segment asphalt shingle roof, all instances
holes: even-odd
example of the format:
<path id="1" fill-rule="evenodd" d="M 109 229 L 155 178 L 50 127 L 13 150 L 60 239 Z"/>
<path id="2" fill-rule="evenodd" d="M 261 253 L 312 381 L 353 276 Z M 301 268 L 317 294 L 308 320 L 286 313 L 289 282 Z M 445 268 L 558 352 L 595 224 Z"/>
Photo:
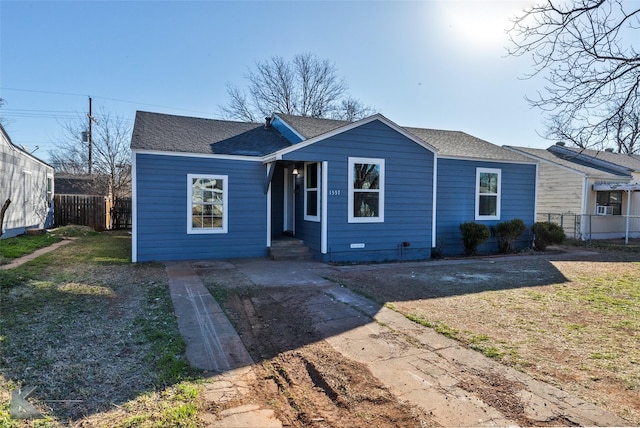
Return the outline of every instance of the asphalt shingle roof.
<path id="1" fill-rule="evenodd" d="M 439 156 L 448 157 L 479 159 L 487 160 L 525 162 L 530 162 L 530 159 L 499 146 L 460 131 L 453 131 L 417 128 L 404 128 L 409 132 L 426 142 L 437 148 Z"/>
<path id="2" fill-rule="evenodd" d="M 290 146 L 292 144 L 276 130 L 272 128 L 265 128 L 264 124 L 227 121 L 137 111 L 131 143 L 131 148 L 135 150 L 147 150 L 204 154 L 222 154 L 231 155 L 262 156 Z"/>
<path id="3" fill-rule="evenodd" d="M 439 150 L 437 155 L 442 156 L 495 160 L 503 160 L 521 162 L 530 162 L 528 158 L 481 139 L 459 131 L 452 131 L 406 127 L 402 127 L 408 132 Z M 306 117 L 302 117 L 283 114 L 277 114 L 281 119 L 307 139 L 313 138 L 346 125 L 352 122 Z"/>
<path id="4" fill-rule="evenodd" d="M 565 149 L 570 150 L 578 154 L 579 153 L 587 155 L 597 159 L 599 159 L 619 165 L 630 169 L 636 172 L 640 172 L 640 159 L 632 155 L 621 153 L 617 153 L 587 149 L 583 149 L 575 147 L 564 147 Z"/>
<path id="5" fill-rule="evenodd" d="M 557 156 L 553 153 L 546 149 L 539 149 L 522 147 L 504 146 L 511 149 L 516 150 L 536 158 L 554 163 L 585 174 L 590 177 L 606 179 L 620 179 L 622 176 L 607 172 L 606 172 L 596 168 L 585 166 Z"/>
<path id="6" fill-rule="evenodd" d="M 287 114 L 282 114 L 278 113 L 277 116 L 279 117 L 306 139 L 310 139 L 344 126 L 345 126 L 353 122 L 339 120 L 325 119 L 309 117 L 296 116 Z"/>
<path id="7" fill-rule="evenodd" d="M 208 154 L 223 154 L 257 156 L 263 156 L 293 145 L 276 130 L 272 128 L 265 128 L 264 124 L 236 122 L 179 116 L 138 111 L 136 117 L 131 145 L 132 149 Z M 407 132 L 437 149 L 439 156 L 503 161 L 530 162 L 529 158 L 463 132 L 406 127 Z M 348 121 L 304 117 L 278 113 L 278 117 L 307 140 L 335 130 L 352 123 Z"/>

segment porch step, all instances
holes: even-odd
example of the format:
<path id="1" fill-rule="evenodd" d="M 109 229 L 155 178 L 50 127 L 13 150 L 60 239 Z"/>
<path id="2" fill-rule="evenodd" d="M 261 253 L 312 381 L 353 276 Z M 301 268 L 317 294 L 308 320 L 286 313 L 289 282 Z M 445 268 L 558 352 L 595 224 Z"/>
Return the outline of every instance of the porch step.
<path id="1" fill-rule="evenodd" d="M 269 255 L 272 260 L 308 260 L 312 259 L 312 254 L 307 246 L 305 246 L 302 240 L 294 239 L 284 239 L 280 240 L 273 240 L 270 247 Z"/>

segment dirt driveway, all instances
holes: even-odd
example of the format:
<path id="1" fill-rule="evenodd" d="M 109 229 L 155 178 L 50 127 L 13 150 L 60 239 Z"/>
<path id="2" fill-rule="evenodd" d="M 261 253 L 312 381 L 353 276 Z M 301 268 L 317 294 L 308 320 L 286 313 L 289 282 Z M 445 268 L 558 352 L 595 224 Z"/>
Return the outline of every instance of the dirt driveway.
<path id="1" fill-rule="evenodd" d="M 636 425 L 639 405 L 637 391 L 614 383 L 590 393 L 576 381 L 567 380 L 567 374 L 559 366 L 581 366 L 575 356 L 560 352 L 551 339 L 546 347 L 528 349 L 534 356 L 518 354 L 503 338 L 512 334 L 514 320 L 504 316 L 487 294 L 517 291 L 537 293 L 552 285 L 571 283 L 562 268 L 543 257 L 511 258 L 357 266 L 331 266 L 319 264 L 304 267 L 325 281 L 295 286 L 287 271 L 274 271 L 264 283 L 255 279 L 261 274 L 259 265 L 248 270 L 232 262 L 201 262 L 193 266 L 232 322 L 256 364 L 247 394 L 225 403 L 208 402 L 208 411 L 216 415 L 231 407 L 249 404 L 271 409 L 284 426 L 373 426 L 508 425 L 513 424 L 543 426 L 592 425 Z M 565 263 L 591 263 L 600 256 L 594 252 L 574 253 L 557 256 Z M 540 385 L 521 370 L 559 387 L 548 398 Z M 569 394 L 577 394 L 588 402 L 604 405 L 626 419 L 621 419 L 594 406 L 574 400 Z M 347 287 L 371 298 L 369 307 L 351 299 Z M 536 314 L 523 306 L 518 322 L 528 325 Z M 389 364 L 404 364 L 406 355 L 407 368 L 399 371 L 388 370 Z M 411 392 L 412 382 L 428 384 L 429 388 Z M 434 343 L 441 358 L 425 357 L 425 350 L 434 351 Z M 566 409 L 582 406 L 581 417 Z M 408 322 L 405 316 L 412 317 L 424 326 Z M 537 353 L 546 353 L 551 358 L 536 358 Z M 467 346 L 462 346 L 445 336 L 456 338 Z M 411 379 L 401 377 L 397 373 L 410 373 Z M 420 372 L 422 366 L 429 366 L 429 371 Z M 342 308 L 333 312 L 335 304 Z"/>

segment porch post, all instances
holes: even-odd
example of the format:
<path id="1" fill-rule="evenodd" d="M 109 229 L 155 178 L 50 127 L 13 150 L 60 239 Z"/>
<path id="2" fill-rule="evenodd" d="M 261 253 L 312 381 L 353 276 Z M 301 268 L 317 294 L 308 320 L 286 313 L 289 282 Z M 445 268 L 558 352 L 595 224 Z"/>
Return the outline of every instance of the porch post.
<path id="1" fill-rule="evenodd" d="M 321 170 L 321 254 L 327 254 L 328 240 L 328 221 L 327 217 L 328 213 L 328 203 L 327 199 L 328 195 L 328 162 L 323 160 Z"/>
<path id="2" fill-rule="evenodd" d="M 275 168 L 275 162 L 267 164 L 267 179 L 265 192 L 266 194 L 266 213 L 267 225 L 266 223 L 267 231 L 267 240 L 266 244 L 267 248 L 271 248 L 272 233 L 271 216 L 271 205 L 272 207 L 271 200 L 272 192 L 271 179 L 273 175 L 273 171 Z"/>
<path id="3" fill-rule="evenodd" d="M 625 241 L 625 245 L 627 245 L 629 240 L 629 232 L 630 214 L 631 200 L 632 196 L 632 192 L 631 190 L 627 190 L 627 209 L 626 224 Z"/>

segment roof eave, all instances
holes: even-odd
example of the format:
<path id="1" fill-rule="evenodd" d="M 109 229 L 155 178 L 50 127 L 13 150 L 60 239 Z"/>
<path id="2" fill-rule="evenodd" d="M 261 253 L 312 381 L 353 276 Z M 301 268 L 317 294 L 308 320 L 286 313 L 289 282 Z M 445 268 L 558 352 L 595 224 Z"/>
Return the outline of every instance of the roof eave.
<path id="1" fill-rule="evenodd" d="M 282 149 L 271 154 L 268 156 L 279 156 L 280 158 L 284 155 L 291 153 L 308 146 L 356 128 L 371 122 L 378 120 L 419 145 L 436 154 L 438 153 L 438 149 L 407 131 L 384 116 L 378 113 L 373 115 L 334 129 L 330 131 L 312 138 L 306 139 L 301 142 L 289 147 Z M 281 118 L 279 119 L 286 124 L 286 122 Z"/>

